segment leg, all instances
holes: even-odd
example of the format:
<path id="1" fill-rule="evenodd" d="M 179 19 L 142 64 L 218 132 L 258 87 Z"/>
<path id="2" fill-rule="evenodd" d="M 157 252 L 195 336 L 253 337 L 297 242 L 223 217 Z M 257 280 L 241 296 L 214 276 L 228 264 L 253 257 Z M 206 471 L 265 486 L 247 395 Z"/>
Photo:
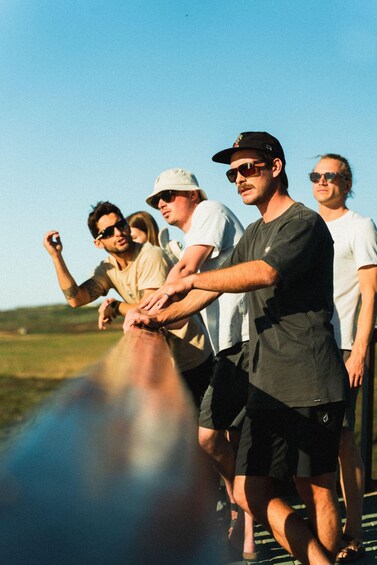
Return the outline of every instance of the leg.
<path id="1" fill-rule="evenodd" d="M 342 428 L 339 454 L 340 474 L 340 479 L 343 496 L 346 508 L 346 521 L 344 529 L 344 533 L 351 538 L 359 541 L 362 540 L 362 517 L 365 475 L 363 462 L 356 444 L 354 432 L 346 428 Z"/>
<path id="2" fill-rule="evenodd" d="M 233 449 L 230 443 L 226 438 L 224 430 L 215 430 L 202 427 L 199 427 L 199 443 L 202 448 L 212 459 L 216 469 L 223 478 L 228 496 L 231 503 L 234 503 L 233 490 L 233 485 L 235 465 L 235 458 Z"/>
<path id="3" fill-rule="evenodd" d="M 283 547 L 304 565 L 331 565 L 331 561 L 322 546 L 314 536 L 305 522 L 294 510 L 281 499 L 274 496 L 272 479 L 268 477 L 244 476 L 235 476 L 234 492 L 237 503 L 247 512 L 266 525 L 278 542 Z"/>
<path id="4" fill-rule="evenodd" d="M 296 477 L 295 480 L 298 493 L 306 506 L 308 515 L 314 532 L 317 538 L 330 557 L 335 558 L 342 544 L 341 539 L 341 521 L 339 505 L 336 490 L 336 477 L 335 473 L 327 473 L 314 477 Z"/>

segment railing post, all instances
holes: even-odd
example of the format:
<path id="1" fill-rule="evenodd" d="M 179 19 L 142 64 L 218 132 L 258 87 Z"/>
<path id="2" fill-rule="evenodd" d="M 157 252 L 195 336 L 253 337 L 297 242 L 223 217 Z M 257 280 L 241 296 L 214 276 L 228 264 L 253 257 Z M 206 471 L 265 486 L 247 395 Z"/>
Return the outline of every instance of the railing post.
<path id="1" fill-rule="evenodd" d="M 375 326 L 369 348 L 367 363 L 368 369 L 366 377 L 364 379 L 362 390 L 362 411 L 361 434 L 361 454 L 365 468 L 365 492 L 371 492 L 373 489 L 372 469 L 373 465 L 373 434 L 374 412 L 374 389 L 375 367 L 375 347 L 377 339 L 377 328 Z"/>

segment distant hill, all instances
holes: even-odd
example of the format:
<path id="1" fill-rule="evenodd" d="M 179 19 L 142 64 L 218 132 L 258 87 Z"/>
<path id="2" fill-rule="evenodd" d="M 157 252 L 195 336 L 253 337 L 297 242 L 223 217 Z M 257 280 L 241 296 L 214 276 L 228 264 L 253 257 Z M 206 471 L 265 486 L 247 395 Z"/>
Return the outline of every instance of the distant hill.
<path id="1" fill-rule="evenodd" d="M 75 309 L 63 304 L 52 305 L 33 307 L 25 307 L 4 311 L 0 311 L 0 332 L 13 333 L 31 333 L 35 334 L 44 333 L 75 333 L 92 331 L 97 333 L 97 319 L 98 317 L 97 306 L 87 306 Z M 122 324 L 123 319 L 119 317 L 119 321 L 114 322 L 112 327 L 118 331 Z"/>

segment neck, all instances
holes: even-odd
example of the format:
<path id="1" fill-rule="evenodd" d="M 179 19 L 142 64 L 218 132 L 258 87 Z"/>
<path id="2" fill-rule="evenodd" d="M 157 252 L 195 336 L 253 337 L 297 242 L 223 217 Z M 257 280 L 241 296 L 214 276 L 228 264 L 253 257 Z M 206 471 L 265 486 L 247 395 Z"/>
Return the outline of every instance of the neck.
<path id="1" fill-rule="evenodd" d="M 335 220 L 344 215 L 348 210 L 344 203 L 342 206 L 335 208 L 328 207 L 320 204 L 318 209 L 319 213 L 321 216 L 326 222 Z"/>
<path id="2" fill-rule="evenodd" d="M 121 270 L 125 269 L 134 256 L 135 244 L 136 243 L 132 242 L 127 250 L 118 254 L 119 253 L 110 252 L 109 254 L 117 261 L 118 265 Z"/>
<path id="3" fill-rule="evenodd" d="M 187 217 L 182 221 L 178 223 L 177 222 L 177 227 L 183 231 L 185 233 L 187 233 L 189 230 L 191 226 L 192 220 L 192 216 L 196 207 L 197 206 L 193 207 L 189 216 Z"/>
<path id="4" fill-rule="evenodd" d="M 272 221 L 282 215 L 295 201 L 286 193 L 281 193 L 276 191 L 270 199 L 265 203 L 258 205 L 258 208 L 261 214 L 263 219 L 265 223 Z"/>

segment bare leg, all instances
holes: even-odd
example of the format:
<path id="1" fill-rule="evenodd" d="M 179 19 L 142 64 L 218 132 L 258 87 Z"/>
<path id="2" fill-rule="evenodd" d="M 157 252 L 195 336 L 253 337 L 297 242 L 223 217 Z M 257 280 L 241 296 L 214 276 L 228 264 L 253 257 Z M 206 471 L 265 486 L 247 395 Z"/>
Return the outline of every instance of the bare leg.
<path id="1" fill-rule="evenodd" d="M 223 478 L 226 490 L 231 504 L 235 504 L 233 489 L 235 466 L 235 456 L 239 442 L 240 432 L 231 431 L 226 435 L 224 430 L 215 430 L 199 427 L 199 443 L 202 448 L 213 460 L 216 469 Z M 253 518 L 249 515 L 243 516 L 244 512 L 238 512 L 238 519 L 234 528 L 232 538 L 232 543 L 239 549 L 243 548 L 243 553 L 255 553 L 254 530 Z M 237 513 L 232 510 L 231 515 L 232 520 L 237 518 Z"/>
<path id="2" fill-rule="evenodd" d="M 344 533 L 348 535 L 353 539 L 362 540 L 362 522 L 363 500 L 365 481 L 365 476 L 364 465 L 360 454 L 356 444 L 354 432 L 346 428 L 342 428 L 339 454 L 340 472 L 340 479 L 343 496 L 346 508 L 346 521 L 344 529 Z"/>
<path id="3" fill-rule="evenodd" d="M 302 478 L 304 477 L 296 477 L 296 486 L 298 493 L 306 506 L 308 515 L 312 525 L 315 535 L 329 556 L 335 558 L 342 545 L 341 538 L 342 533 L 341 528 L 341 521 L 339 505 L 336 490 L 336 477 L 335 473 L 327 473 L 316 477 Z"/>
<path id="4" fill-rule="evenodd" d="M 272 479 L 268 477 L 255 477 L 235 476 L 234 492 L 237 503 L 247 512 L 254 516 L 257 520 L 266 525 L 280 545 L 296 558 L 304 565 L 331 565 L 332 563 L 323 547 L 315 537 L 303 519 L 288 505 L 281 499 L 274 496 Z"/>
<path id="5" fill-rule="evenodd" d="M 231 503 L 235 502 L 233 495 L 233 484 L 235 468 L 235 457 L 233 449 L 225 434 L 225 430 L 216 430 L 199 427 L 199 443 L 203 450 L 209 455 L 210 455 L 217 470 L 224 480 L 226 490 Z"/>

